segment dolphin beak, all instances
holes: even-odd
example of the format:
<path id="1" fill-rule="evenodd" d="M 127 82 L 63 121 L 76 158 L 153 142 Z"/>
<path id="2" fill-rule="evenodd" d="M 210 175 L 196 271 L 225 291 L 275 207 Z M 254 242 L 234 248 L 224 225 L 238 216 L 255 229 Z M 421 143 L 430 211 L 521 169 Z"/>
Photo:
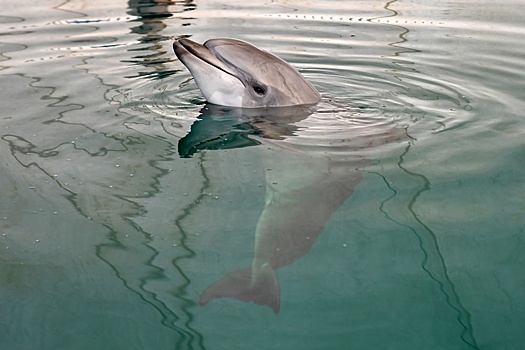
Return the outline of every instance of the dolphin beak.
<path id="1" fill-rule="evenodd" d="M 218 58 L 214 52 L 205 46 L 188 39 L 184 38 L 178 40 L 173 43 L 173 48 L 176 55 L 183 64 L 190 69 L 192 64 L 195 60 L 199 60 L 240 80 L 244 84 L 241 79 L 239 79 L 237 72 L 233 70 L 226 64 Z"/>

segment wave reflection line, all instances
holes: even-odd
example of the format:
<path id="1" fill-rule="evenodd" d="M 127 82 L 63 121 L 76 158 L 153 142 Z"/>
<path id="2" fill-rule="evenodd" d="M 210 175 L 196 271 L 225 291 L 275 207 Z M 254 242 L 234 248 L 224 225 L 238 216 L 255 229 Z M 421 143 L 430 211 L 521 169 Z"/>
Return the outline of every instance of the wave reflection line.
<path id="1" fill-rule="evenodd" d="M 392 191 L 392 195 L 383 200 L 379 209 L 387 219 L 407 229 L 413 233 L 417 239 L 424 257 L 421 266 L 427 275 L 439 285 L 439 289 L 444 296 L 446 302 L 456 314 L 456 318 L 463 329 L 460 335 L 462 341 L 470 347 L 474 349 L 479 349 L 474 335 L 470 314 L 463 305 L 454 285 L 449 276 L 445 260 L 441 252 L 437 238 L 434 232 L 419 218 L 414 209 L 415 204 L 417 200 L 422 194 L 430 189 L 430 181 L 424 175 L 416 173 L 405 168 L 403 164 L 412 144 L 410 141 L 405 150 L 400 156 L 397 164 L 400 169 L 414 179 L 414 183 L 419 182 L 420 184 L 414 191 L 406 205 L 395 205 L 399 209 L 406 209 L 407 218 L 413 219 L 409 223 L 405 223 L 400 220 L 394 218 L 385 208 L 388 202 L 392 201 L 397 197 L 399 193 L 386 178 L 385 176 L 377 172 L 369 171 L 369 173 L 375 174 L 382 178 L 388 189 Z"/>

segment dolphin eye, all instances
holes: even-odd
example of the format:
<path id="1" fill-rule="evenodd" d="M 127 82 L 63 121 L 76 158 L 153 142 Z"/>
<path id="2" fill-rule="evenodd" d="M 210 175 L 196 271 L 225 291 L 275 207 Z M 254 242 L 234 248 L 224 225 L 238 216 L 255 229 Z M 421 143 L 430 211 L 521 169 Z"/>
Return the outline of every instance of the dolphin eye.
<path id="1" fill-rule="evenodd" d="M 266 94 L 267 90 L 263 85 L 256 83 L 255 82 L 252 86 L 253 89 L 256 94 L 260 96 L 264 96 Z"/>

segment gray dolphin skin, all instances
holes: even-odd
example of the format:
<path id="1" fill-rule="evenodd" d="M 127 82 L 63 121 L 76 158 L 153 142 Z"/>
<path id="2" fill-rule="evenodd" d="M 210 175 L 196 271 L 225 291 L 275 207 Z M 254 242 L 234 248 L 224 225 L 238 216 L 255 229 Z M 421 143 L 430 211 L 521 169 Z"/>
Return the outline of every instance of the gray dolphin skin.
<path id="1" fill-rule="evenodd" d="M 294 68 L 285 61 L 270 53 L 241 40 L 225 38 L 211 39 L 207 41 L 202 45 L 191 40 L 184 38 L 173 43 L 174 52 L 181 62 L 187 67 L 205 98 L 210 103 L 224 106 L 250 108 L 279 107 L 301 105 L 312 105 L 318 103 L 321 97 L 318 91 Z"/>

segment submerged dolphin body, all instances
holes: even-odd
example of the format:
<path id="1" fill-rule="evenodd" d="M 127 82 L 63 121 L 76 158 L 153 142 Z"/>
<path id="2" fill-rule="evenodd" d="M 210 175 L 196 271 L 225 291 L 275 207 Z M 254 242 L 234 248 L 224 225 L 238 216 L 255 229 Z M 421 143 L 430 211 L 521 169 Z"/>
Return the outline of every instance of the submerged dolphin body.
<path id="1" fill-rule="evenodd" d="M 348 129 L 343 150 L 327 151 L 341 144 L 340 140 L 330 139 L 323 142 L 328 146 L 321 151 L 303 147 L 303 141 L 311 140 L 311 134 L 300 135 L 305 131 L 298 125 L 309 117 L 312 110 L 301 106 L 290 109 L 281 108 L 273 110 L 246 110 L 238 108 L 227 108 L 209 104 L 203 107 L 199 119 L 194 122 L 189 133 L 179 141 L 179 156 L 190 157 L 196 152 L 207 150 L 227 149 L 260 145 L 265 168 L 266 186 L 265 205 L 255 228 L 254 254 L 251 266 L 235 270 L 206 288 L 200 298 L 200 304 L 204 305 L 213 300 L 227 297 L 268 306 L 276 313 L 280 311 L 280 289 L 276 271 L 294 262 L 309 252 L 331 216 L 351 195 L 363 176 L 360 170 L 370 163 L 367 157 L 362 156 L 368 149 L 400 139 L 399 129 L 384 128 L 371 135 L 366 128 Z"/>
<path id="2" fill-rule="evenodd" d="M 360 182 L 362 175 L 356 168 L 363 166 L 368 162 L 357 158 L 352 164 L 335 162 L 323 155 L 314 155 L 290 148 L 284 139 L 298 133 L 295 125 L 309 116 L 312 111 L 307 108 L 264 110 L 258 116 L 256 111 L 248 112 L 238 109 L 207 105 L 202 109 L 200 118 L 193 124 L 190 132 L 179 143 L 179 155 L 184 156 L 193 153 L 195 149 L 230 149 L 232 144 L 237 146 L 239 137 L 233 137 L 233 133 L 243 134 L 244 138 L 263 145 L 263 160 L 267 169 L 272 168 L 265 173 L 266 185 L 265 205 L 255 229 L 254 255 L 251 266 L 231 272 L 205 289 L 200 298 L 200 304 L 204 305 L 213 300 L 227 297 L 270 307 L 276 314 L 280 309 L 280 289 L 276 270 L 292 263 L 309 252 L 330 217 L 352 193 L 356 185 Z M 230 126 L 222 126 L 225 120 L 232 120 Z M 251 142 L 243 142 L 239 147 L 249 146 Z M 222 142 L 222 134 L 227 141 Z"/>
<path id="3" fill-rule="evenodd" d="M 205 98 L 208 102 L 219 105 L 248 108 L 275 107 L 317 104 L 320 99 L 320 94 L 297 70 L 281 59 L 270 53 L 241 40 L 224 38 L 208 40 L 202 45 L 188 39 L 181 39 L 173 43 L 175 53 L 182 63 L 188 68 Z"/>

